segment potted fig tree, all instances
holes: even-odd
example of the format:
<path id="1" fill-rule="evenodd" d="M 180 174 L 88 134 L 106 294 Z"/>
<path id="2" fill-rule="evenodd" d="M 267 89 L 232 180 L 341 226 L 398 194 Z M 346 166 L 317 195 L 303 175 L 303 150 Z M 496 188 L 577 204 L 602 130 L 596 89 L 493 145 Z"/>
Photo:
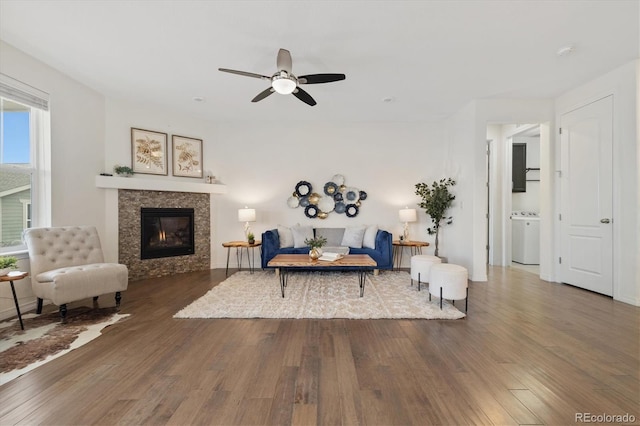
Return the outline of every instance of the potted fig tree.
<path id="1" fill-rule="evenodd" d="M 431 184 L 419 183 L 415 185 L 416 190 L 415 194 L 420 196 L 422 200 L 418 205 L 425 210 L 426 214 L 431 217 L 432 225 L 426 231 L 431 235 L 435 235 L 435 248 L 434 255 L 438 257 L 439 251 L 439 229 L 444 224 L 452 224 L 452 216 L 446 216 L 446 213 L 456 196 L 451 194 L 449 188 L 457 183 L 450 178 L 444 178 L 439 181 L 435 181 Z"/>

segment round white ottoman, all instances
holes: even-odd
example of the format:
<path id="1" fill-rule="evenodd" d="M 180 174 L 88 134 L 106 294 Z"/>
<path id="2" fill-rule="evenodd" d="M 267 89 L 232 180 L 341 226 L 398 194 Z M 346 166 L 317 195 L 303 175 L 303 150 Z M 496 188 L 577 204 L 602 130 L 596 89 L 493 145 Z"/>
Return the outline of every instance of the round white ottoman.
<path id="1" fill-rule="evenodd" d="M 413 281 L 417 279 L 419 292 L 421 288 L 421 283 L 425 283 L 429 282 L 430 271 L 432 266 L 433 265 L 442 263 L 439 257 L 428 255 L 415 255 L 411 257 L 411 285 L 413 285 Z"/>
<path id="2" fill-rule="evenodd" d="M 465 312 L 467 311 L 468 303 L 468 274 L 467 269 L 459 265 L 447 263 L 443 263 L 433 265 L 430 270 L 429 281 L 429 298 L 431 301 L 431 294 L 440 298 L 440 307 L 442 310 L 442 300 L 447 299 L 452 301 L 466 299 L 465 306 Z"/>

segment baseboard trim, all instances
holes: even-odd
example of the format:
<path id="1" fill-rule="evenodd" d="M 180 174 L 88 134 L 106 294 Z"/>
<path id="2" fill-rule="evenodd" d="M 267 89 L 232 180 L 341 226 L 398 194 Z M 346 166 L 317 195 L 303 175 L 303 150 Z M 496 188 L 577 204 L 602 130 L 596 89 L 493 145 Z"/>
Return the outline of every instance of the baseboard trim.
<path id="1" fill-rule="evenodd" d="M 17 317 L 17 313 L 15 307 L 16 306 L 10 306 L 12 307 L 0 310 L 0 320 L 5 320 L 13 317 Z M 37 304 L 36 300 L 31 302 L 25 303 L 20 305 L 20 311 L 23 316 L 25 313 L 36 309 Z"/>

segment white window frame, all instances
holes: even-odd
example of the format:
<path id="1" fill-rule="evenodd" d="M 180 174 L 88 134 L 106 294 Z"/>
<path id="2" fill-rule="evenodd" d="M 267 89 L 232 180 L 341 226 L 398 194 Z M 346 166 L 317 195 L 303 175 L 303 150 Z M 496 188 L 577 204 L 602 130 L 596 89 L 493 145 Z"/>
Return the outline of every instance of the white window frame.
<path id="1" fill-rule="evenodd" d="M 31 208 L 31 214 L 29 214 L 29 207 L 31 207 L 32 203 L 31 199 L 20 199 L 21 204 L 22 202 L 22 206 L 23 216 L 22 214 L 23 229 L 31 228 L 33 223 L 33 211 Z"/>
<path id="2" fill-rule="evenodd" d="M 31 227 L 42 227 L 51 226 L 51 150 L 49 100 L 49 95 L 42 91 L 4 74 L 0 73 L 0 97 L 19 103 L 31 108 L 30 115 L 30 167 L 17 167 L 0 163 L 0 170 L 8 168 L 12 170 L 31 174 Z M 18 246 L 0 247 L 0 254 L 18 253 L 27 251 L 24 243 Z M 23 222 L 27 221 L 24 215 Z"/>

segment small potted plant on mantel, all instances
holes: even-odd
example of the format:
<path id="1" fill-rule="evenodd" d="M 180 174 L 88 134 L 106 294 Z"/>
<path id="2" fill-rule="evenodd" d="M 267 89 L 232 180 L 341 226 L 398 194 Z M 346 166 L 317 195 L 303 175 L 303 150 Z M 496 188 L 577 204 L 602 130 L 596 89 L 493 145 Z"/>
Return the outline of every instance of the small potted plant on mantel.
<path id="1" fill-rule="evenodd" d="M 420 196 L 422 200 L 418 205 L 425 210 L 426 214 L 430 216 L 432 221 L 432 226 L 427 229 L 429 235 L 435 235 L 435 250 L 434 255 L 438 257 L 439 251 L 439 230 L 442 224 L 452 224 L 452 217 L 445 216 L 446 212 L 451 205 L 453 200 L 455 200 L 455 196 L 449 192 L 449 187 L 453 186 L 457 183 L 450 178 L 443 178 L 438 182 L 434 181 L 432 184 L 420 183 L 415 185 L 416 190 L 415 194 Z"/>
<path id="2" fill-rule="evenodd" d="M 134 173 L 133 169 L 131 167 L 125 166 L 116 165 L 115 167 L 114 165 L 114 172 L 119 176 L 125 177 L 129 177 L 133 175 Z"/>
<path id="3" fill-rule="evenodd" d="M 0 258 L 0 276 L 4 276 L 6 275 L 12 270 L 17 268 L 17 258 L 12 256 L 3 256 L 1 257 Z"/>

